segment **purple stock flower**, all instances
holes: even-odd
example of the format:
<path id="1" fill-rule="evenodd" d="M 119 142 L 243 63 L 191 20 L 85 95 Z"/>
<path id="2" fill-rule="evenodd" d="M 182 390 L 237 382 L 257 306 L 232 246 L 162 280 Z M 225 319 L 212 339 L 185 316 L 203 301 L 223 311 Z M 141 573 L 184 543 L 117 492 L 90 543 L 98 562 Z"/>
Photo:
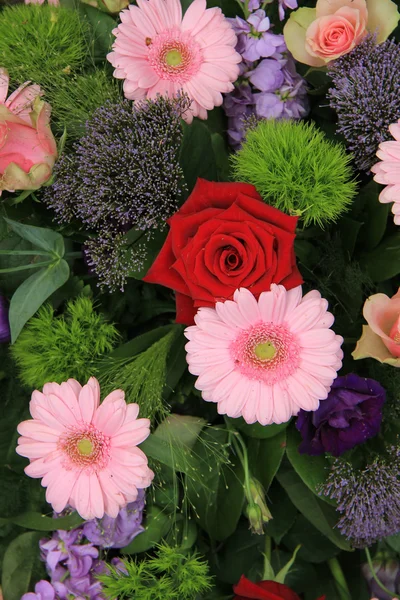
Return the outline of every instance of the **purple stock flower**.
<path id="1" fill-rule="evenodd" d="M 257 118 L 303 118 L 308 112 L 307 86 L 304 79 L 296 72 L 294 59 L 288 52 L 283 35 L 272 33 L 269 19 L 256 2 L 255 8 L 245 20 L 239 17 L 230 20 L 238 39 L 236 49 L 242 56 L 243 60 L 240 66 L 240 75 L 234 91 L 224 96 L 223 108 L 228 118 L 228 136 L 231 146 L 235 149 L 239 148 L 245 136 L 246 122 L 253 115 Z M 280 7 L 297 7 L 297 0 L 281 0 Z"/>
<path id="2" fill-rule="evenodd" d="M 136 536 L 144 530 L 141 524 L 143 516 L 143 511 L 145 503 L 145 490 L 138 490 L 138 497 L 136 501 L 128 504 L 125 508 L 121 509 L 117 517 L 113 518 L 106 516 L 101 519 L 94 519 L 85 523 L 83 527 L 83 532 L 88 540 L 97 546 L 108 548 L 110 547 L 117 548 L 121 548 L 128 545 Z"/>
<path id="3" fill-rule="evenodd" d="M 278 9 L 280 22 L 281 21 L 285 18 L 285 9 L 289 8 L 289 9 L 293 10 L 297 8 L 298 7 L 297 0 L 279 0 L 279 7 Z"/>
<path id="4" fill-rule="evenodd" d="M 0 343 L 7 342 L 10 340 L 10 331 L 8 313 L 8 304 L 5 298 L 0 295 Z"/>
<path id="5" fill-rule="evenodd" d="M 55 595 L 56 595 L 54 587 L 47 581 L 42 580 L 35 584 L 35 592 L 31 592 L 23 594 L 20 600 L 55 600 Z"/>
<path id="6" fill-rule="evenodd" d="M 319 407 L 316 411 L 308 412 L 301 410 L 297 419 L 296 426 L 302 436 L 303 440 L 299 447 L 299 452 L 317 456 L 326 452 L 338 456 L 378 434 L 382 419 L 382 408 L 386 398 L 386 393 L 383 387 L 375 380 L 360 377 L 355 374 L 350 374 L 343 377 L 337 377 L 333 384 L 327 399 L 321 402 Z"/>

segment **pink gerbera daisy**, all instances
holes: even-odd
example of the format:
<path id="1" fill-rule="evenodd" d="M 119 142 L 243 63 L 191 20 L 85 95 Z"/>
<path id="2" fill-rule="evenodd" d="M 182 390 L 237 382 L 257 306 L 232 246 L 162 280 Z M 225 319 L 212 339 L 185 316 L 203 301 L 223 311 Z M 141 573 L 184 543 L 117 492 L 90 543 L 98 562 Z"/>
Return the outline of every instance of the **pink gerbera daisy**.
<path id="1" fill-rule="evenodd" d="M 180 0 L 137 0 L 137 6 L 130 5 L 128 9 L 120 13 L 121 23 L 113 32 L 116 37 L 112 51 L 107 57 L 115 69 L 114 76 L 124 80 L 124 91 L 126 98 L 134 100 L 157 97 L 157 94 L 175 96 L 181 91 L 185 92 L 192 101 L 191 107 L 184 117 L 190 123 L 194 116 L 207 119 L 207 111 L 222 104 L 222 94 L 234 90 L 233 82 L 238 78 L 241 56 L 235 51 L 236 35 L 219 7 L 206 9 L 206 0 L 194 0 L 188 8 L 183 18 Z"/>
<path id="2" fill-rule="evenodd" d="M 154 475 L 148 467 L 147 456 L 136 446 L 148 438 L 150 421 L 146 419 L 137 419 L 139 408 L 137 404 L 126 404 L 123 390 L 114 390 L 100 405 L 100 388 L 97 380 L 93 376 L 83 388 L 74 378 L 60 385 L 53 383 L 44 384 L 43 393 L 34 390 L 30 404 L 30 412 L 33 418 L 19 424 L 17 429 L 21 436 L 18 441 L 17 453 L 31 460 L 25 471 L 28 476 L 42 479 L 42 486 L 47 487 L 46 498 L 56 512 L 60 512 L 68 505 L 74 508 L 84 519 L 101 518 L 105 514 L 116 518 L 120 509 L 137 498 L 138 490 L 149 486 Z"/>
<path id="3" fill-rule="evenodd" d="M 301 409 L 312 411 L 318 408 L 320 400 L 325 399 L 341 365 L 343 338 L 335 334 L 330 328 L 335 319 L 327 310 L 327 302 L 315 289 L 302 297 L 301 285 L 288 291 L 281 285 L 271 284 L 271 291 L 261 293 L 258 302 L 249 290 L 242 288 L 235 292 L 233 301 L 217 302 L 215 308 L 200 308 L 195 317 L 195 325 L 187 328 L 184 333 L 189 340 L 186 346 L 189 371 L 198 377 L 195 385 L 202 393 L 204 400 L 218 403 L 218 412 L 235 418 L 242 416 L 248 424 L 258 421 L 263 425 L 286 422 Z"/>
<path id="4" fill-rule="evenodd" d="M 392 211 L 394 215 L 394 221 L 396 225 L 400 225 L 400 118 L 398 122 L 389 126 L 389 130 L 391 134 L 395 139 L 391 141 L 382 142 L 379 146 L 377 153 L 376 153 L 380 161 L 371 168 L 371 172 L 375 173 L 374 180 L 377 182 L 386 186 L 380 194 L 379 199 L 380 203 L 388 203 L 393 202 Z"/>

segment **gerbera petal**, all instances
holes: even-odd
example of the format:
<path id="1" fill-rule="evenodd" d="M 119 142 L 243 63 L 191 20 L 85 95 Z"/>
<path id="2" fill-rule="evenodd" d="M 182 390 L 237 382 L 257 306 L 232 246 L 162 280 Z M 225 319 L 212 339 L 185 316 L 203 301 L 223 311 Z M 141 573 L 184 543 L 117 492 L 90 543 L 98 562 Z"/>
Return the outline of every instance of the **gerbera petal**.
<path id="1" fill-rule="evenodd" d="M 207 318 L 201 319 L 201 310 L 197 312 L 196 324 L 186 330 L 189 341 L 186 345 L 189 372 L 198 375 L 195 387 L 201 390 L 204 400 L 218 403 L 218 412 L 235 418 L 241 415 L 250 424 L 257 420 L 264 425 L 286 422 L 302 408 L 310 410 L 318 406 L 319 400 L 325 399 L 341 364 L 343 339 L 328 328 L 332 323 L 332 315 L 327 312 L 328 304 L 316 290 L 301 298 L 301 287 L 288 291 L 282 286 L 272 284 L 270 291 L 262 293 L 257 301 L 248 289 L 235 290 L 234 300 L 216 304 L 215 309 L 207 308 Z M 228 337 L 227 328 L 234 338 L 228 343 L 220 337 Z M 217 318 L 225 324 L 220 328 Z"/>

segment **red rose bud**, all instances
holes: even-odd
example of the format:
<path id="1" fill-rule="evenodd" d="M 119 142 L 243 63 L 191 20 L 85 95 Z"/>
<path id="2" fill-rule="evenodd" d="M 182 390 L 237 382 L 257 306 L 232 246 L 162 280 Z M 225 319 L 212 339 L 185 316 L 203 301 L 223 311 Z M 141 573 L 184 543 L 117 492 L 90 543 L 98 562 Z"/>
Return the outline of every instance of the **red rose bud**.
<path id="1" fill-rule="evenodd" d="M 262 292 L 270 290 L 271 283 L 282 284 L 288 290 L 302 284 L 302 278 L 297 268 L 294 247 L 295 232 L 297 217 L 289 216 L 263 202 L 253 185 L 242 183 L 216 183 L 198 179 L 196 186 L 183 206 L 167 221 L 170 228 L 165 244 L 143 281 L 164 285 L 176 291 L 177 322 L 191 325 L 199 307 L 214 307 L 216 302 L 232 298 L 235 290 L 241 287 L 248 288 L 257 299 Z"/>

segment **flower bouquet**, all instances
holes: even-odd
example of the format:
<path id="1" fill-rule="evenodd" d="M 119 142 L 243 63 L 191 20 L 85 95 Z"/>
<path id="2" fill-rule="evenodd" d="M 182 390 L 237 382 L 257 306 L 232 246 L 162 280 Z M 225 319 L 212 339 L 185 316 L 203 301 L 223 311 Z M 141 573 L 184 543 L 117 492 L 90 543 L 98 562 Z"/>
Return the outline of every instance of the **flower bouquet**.
<path id="1" fill-rule="evenodd" d="M 366 600 L 400 599 L 400 232 L 400 35 L 398 2 L 381 0 L 135 0 L 34 0 L 3 2 L 0 7 L 0 536 L 1 594 L 5 600 Z"/>

